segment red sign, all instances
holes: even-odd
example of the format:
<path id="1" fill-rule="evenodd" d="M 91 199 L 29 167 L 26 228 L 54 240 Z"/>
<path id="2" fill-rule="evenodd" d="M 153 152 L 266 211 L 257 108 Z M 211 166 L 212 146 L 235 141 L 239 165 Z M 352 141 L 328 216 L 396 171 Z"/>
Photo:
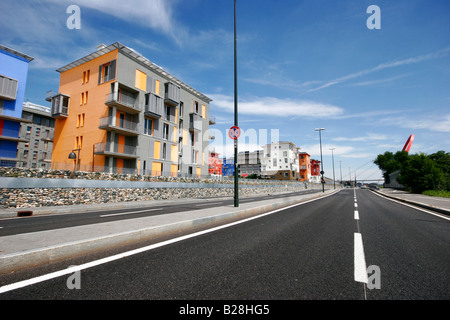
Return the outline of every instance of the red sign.
<path id="1" fill-rule="evenodd" d="M 228 134 L 230 138 L 234 140 L 238 139 L 241 133 L 240 128 L 238 126 L 234 126 L 232 127 L 231 127 Z"/>

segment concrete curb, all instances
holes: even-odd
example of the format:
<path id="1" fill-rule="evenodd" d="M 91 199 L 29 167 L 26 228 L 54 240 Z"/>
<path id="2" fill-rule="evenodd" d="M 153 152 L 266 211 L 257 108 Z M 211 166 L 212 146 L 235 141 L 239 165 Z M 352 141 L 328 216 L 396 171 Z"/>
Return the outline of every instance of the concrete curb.
<path id="1" fill-rule="evenodd" d="M 449 210 L 431 205 L 415 201 L 413 201 L 393 196 L 389 195 L 388 195 L 379 191 L 374 190 L 370 190 L 380 195 L 388 198 L 402 202 L 416 206 L 433 211 L 446 215 L 450 215 L 450 210 Z"/>
<path id="2" fill-rule="evenodd" d="M 310 200 L 334 194 L 341 189 L 336 190 L 330 190 L 324 194 L 312 194 L 306 197 L 275 202 L 271 204 L 244 209 L 230 209 L 231 212 L 208 216 L 190 220 L 186 220 L 164 225 L 145 228 L 137 230 L 127 231 L 110 235 L 61 244 L 38 249 L 9 254 L 0 257 L 0 274 L 3 274 L 22 269 L 52 263 L 73 257 L 85 255 L 113 248 L 118 246 L 125 245 L 147 240 L 161 236 L 168 235 L 175 232 L 187 232 L 195 230 L 204 229 L 232 222 L 286 207 L 304 202 Z"/>

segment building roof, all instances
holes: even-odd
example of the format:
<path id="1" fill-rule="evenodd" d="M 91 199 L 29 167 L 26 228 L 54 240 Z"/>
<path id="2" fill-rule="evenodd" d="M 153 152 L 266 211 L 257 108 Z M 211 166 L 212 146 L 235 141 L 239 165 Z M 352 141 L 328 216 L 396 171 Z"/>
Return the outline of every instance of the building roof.
<path id="1" fill-rule="evenodd" d="M 23 111 L 25 111 L 51 117 L 51 109 L 48 107 L 40 105 L 27 101 L 23 103 Z"/>
<path id="2" fill-rule="evenodd" d="M 202 99 L 208 103 L 213 100 L 196 90 L 170 74 L 159 66 L 149 60 L 139 53 L 133 49 L 122 44 L 118 42 L 116 42 L 108 46 L 102 44 L 97 48 L 98 50 L 86 56 L 71 63 L 56 70 L 56 71 L 61 73 L 83 64 L 105 54 L 118 49 L 121 53 L 125 55 L 148 68 L 157 74 L 178 85 L 184 89 L 197 96 Z"/>
<path id="3" fill-rule="evenodd" d="M 9 53 L 17 56 L 28 61 L 29 62 L 35 59 L 32 57 L 15 50 L 0 44 L 0 49 L 5 51 Z"/>

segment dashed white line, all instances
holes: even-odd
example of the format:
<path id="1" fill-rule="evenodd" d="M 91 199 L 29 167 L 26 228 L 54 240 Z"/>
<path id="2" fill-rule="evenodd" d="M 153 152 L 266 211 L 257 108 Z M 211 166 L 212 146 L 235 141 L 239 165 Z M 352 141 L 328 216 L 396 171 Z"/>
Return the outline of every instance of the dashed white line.
<path id="1" fill-rule="evenodd" d="M 358 282 L 368 283 L 367 269 L 366 264 L 363 245 L 361 233 L 354 233 L 354 280 Z"/>
<path id="2" fill-rule="evenodd" d="M 205 206 L 219 204 L 223 204 L 223 202 L 217 202 L 213 203 L 208 203 L 195 205 L 198 206 Z"/>
<path id="3" fill-rule="evenodd" d="M 162 208 L 159 208 L 155 209 L 150 209 L 135 211 L 126 212 L 116 213 L 112 214 L 100 215 L 100 217 L 107 217 L 112 216 L 125 215 L 138 213 L 145 212 L 158 211 L 163 210 Z"/>
<path id="4" fill-rule="evenodd" d="M 356 209 L 354 212 L 354 218 L 355 220 L 359 220 L 359 213 Z"/>

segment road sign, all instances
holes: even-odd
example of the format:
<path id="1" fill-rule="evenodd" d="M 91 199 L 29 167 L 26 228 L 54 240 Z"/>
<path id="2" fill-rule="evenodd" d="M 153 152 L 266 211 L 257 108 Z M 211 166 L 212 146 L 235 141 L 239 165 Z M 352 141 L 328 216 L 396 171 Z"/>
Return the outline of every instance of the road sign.
<path id="1" fill-rule="evenodd" d="M 239 138 L 241 132 L 239 127 L 238 126 L 234 126 L 232 127 L 231 127 L 228 134 L 230 138 L 235 140 Z"/>

